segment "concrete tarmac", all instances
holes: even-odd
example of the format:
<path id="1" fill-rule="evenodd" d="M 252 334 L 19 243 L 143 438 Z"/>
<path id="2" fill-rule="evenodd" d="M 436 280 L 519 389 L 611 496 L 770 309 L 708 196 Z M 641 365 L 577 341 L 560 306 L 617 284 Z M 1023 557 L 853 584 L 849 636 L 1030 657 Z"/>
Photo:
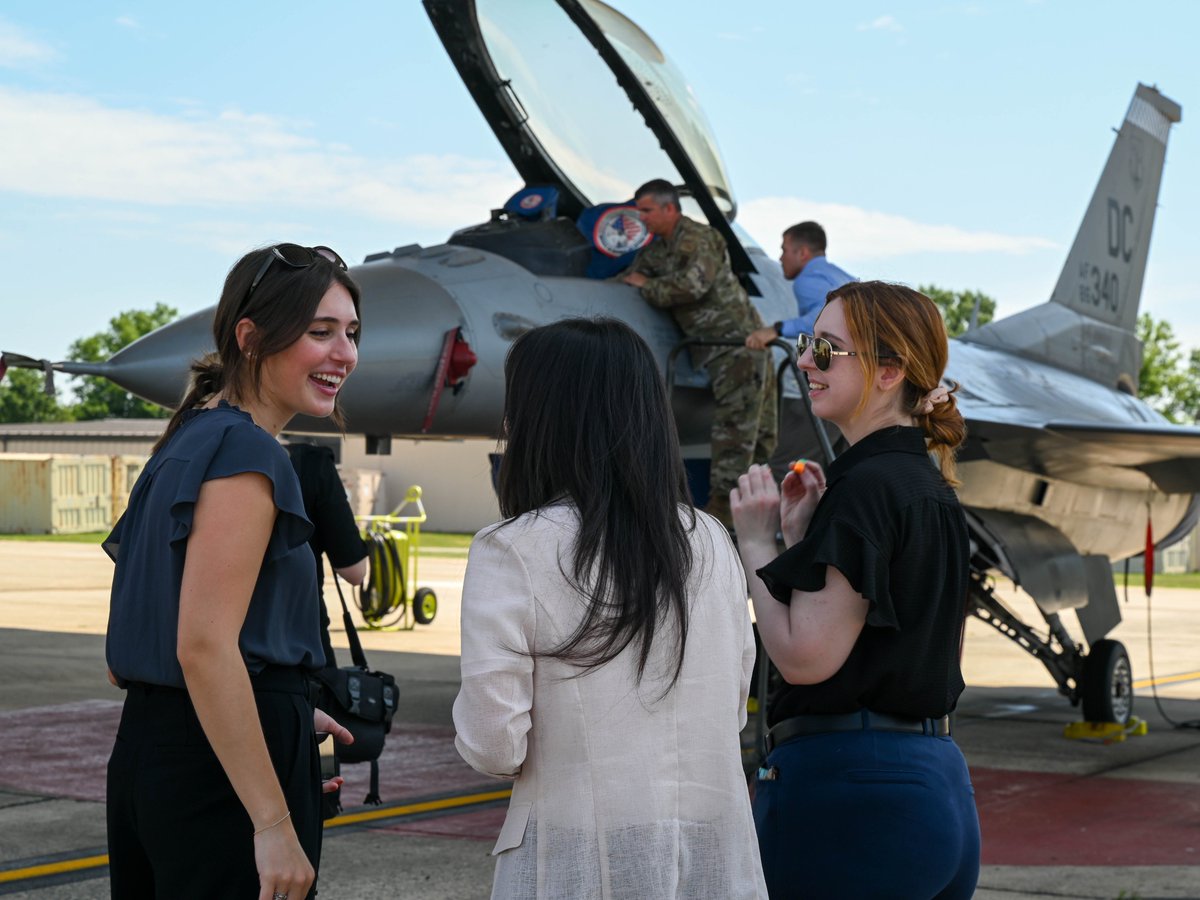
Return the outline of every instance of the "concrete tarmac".
<path id="1" fill-rule="evenodd" d="M 1113 635 L 1128 646 L 1136 681 L 1135 714 L 1148 723 L 1148 734 L 1114 742 L 1067 740 L 1063 728 L 1080 716 L 1060 695 L 1042 666 L 982 622 L 969 625 L 963 665 L 968 687 L 959 705 L 955 733 L 972 769 L 983 831 L 985 860 L 977 898 L 1200 898 L 1200 730 L 1172 728 L 1167 721 L 1200 720 L 1200 591 L 1156 589 L 1150 605 L 1138 588 L 1123 605 L 1125 620 Z M 33 900 L 78 900 L 110 896 L 104 858 L 104 770 L 124 695 L 105 681 L 103 648 L 111 565 L 96 545 L 0 542 L 0 781 L 0 894 Z M 479 776 L 463 764 L 453 749 L 450 710 L 458 685 L 458 609 L 465 555 L 422 557 L 418 583 L 436 590 L 440 608 L 435 622 L 409 631 L 363 634 L 370 665 L 395 674 L 401 686 L 401 711 L 381 761 L 382 808 L 356 806 L 366 789 L 366 766 L 347 767 L 346 812 L 326 830 L 320 881 L 321 898 L 486 898 L 490 891 L 492 843 L 503 819 L 505 784 Z M 1029 600 L 1011 591 L 1000 591 L 1027 622 L 1041 621 Z M 326 598 L 333 622 L 340 623 L 341 613 L 331 587 Z M 344 636 L 335 633 L 334 645 L 345 648 Z"/>

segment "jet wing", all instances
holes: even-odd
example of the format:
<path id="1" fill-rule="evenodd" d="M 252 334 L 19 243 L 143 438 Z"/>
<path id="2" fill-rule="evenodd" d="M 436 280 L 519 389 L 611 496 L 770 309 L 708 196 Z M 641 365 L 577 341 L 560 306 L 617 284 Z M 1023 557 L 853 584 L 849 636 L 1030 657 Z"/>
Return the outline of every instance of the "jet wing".
<path id="1" fill-rule="evenodd" d="M 1200 493 L 1200 427 L 1172 426 L 1152 423 L 1129 425 L 1099 425 L 1092 423 L 1050 423 L 1046 431 L 1073 445 L 1070 452 L 1095 464 L 1108 464 L 1138 469 L 1147 475 L 1163 493 Z"/>
<path id="2" fill-rule="evenodd" d="M 1130 490 L 1153 486 L 1164 493 L 1200 493 L 1200 427 L 1145 423 L 1048 422 L 1040 426 L 1021 425 L 968 418 L 968 441 L 959 458 L 963 460 L 987 459 L 1071 482 Z"/>

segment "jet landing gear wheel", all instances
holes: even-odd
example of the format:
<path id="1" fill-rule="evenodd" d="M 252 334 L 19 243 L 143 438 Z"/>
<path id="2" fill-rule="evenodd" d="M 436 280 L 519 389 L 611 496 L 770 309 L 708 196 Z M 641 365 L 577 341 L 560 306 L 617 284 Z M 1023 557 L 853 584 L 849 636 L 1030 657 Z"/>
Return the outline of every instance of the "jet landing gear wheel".
<path id="1" fill-rule="evenodd" d="M 1109 722 L 1124 725 L 1131 719 L 1133 702 L 1132 671 L 1128 655 L 1123 645 L 1119 641 L 1104 639 L 1094 643 L 1084 660 L 1080 695 L 1084 720 L 1090 722 Z"/>
<path id="2" fill-rule="evenodd" d="M 435 618 L 437 611 L 437 599 L 434 591 L 428 588 L 419 588 L 414 595 L 412 602 L 413 617 L 417 623 L 424 625 L 430 624 Z"/>

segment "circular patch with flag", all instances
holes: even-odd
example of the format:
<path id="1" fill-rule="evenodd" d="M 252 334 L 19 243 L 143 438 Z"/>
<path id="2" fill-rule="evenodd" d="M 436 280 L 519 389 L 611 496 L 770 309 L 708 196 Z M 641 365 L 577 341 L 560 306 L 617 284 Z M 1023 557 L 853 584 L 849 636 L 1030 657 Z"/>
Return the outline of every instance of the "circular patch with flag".
<path id="1" fill-rule="evenodd" d="M 651 241 L 652 236 L 637 212 L 635 206 L 614 206 L 604 211 L 597 219 L 593 231 L 593 244 L 601 253 L 614 258 L 639 250 Z"/>

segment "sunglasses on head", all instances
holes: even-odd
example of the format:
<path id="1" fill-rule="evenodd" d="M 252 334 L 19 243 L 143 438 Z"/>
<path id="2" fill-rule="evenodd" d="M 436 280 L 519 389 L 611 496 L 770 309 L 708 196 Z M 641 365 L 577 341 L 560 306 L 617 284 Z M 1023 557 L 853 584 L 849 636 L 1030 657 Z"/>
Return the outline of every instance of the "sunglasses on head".
<path id="1" fill-rule="evenodd" d="M 830 342 L 823 338 L 816 338 L 812 335 L 801 333 L 797 339 L 797 352 L 800 356 L 807 350 L 811 350 L 814 364 L 819 371 L 827 371 L 832 362 L 832 358 L 836 356 L 855 357 L 859 355 L 856 351 L 835 350 Z M 878 354 L 876 359 L 895 359 L 892 354 Z"/>
<path id="2" fill-rule="evenodd" d="M 272 247 L 257 272 L 241 305 L 244 309 L 252 294 L 277 259 L 292 268 L 305 268 L 314 264 L 319 257 L 344 270 L 348 269 L 346 263 L 333 249 L 323 246 L 307 247 L 291 243 L 283 243 Z"/>

